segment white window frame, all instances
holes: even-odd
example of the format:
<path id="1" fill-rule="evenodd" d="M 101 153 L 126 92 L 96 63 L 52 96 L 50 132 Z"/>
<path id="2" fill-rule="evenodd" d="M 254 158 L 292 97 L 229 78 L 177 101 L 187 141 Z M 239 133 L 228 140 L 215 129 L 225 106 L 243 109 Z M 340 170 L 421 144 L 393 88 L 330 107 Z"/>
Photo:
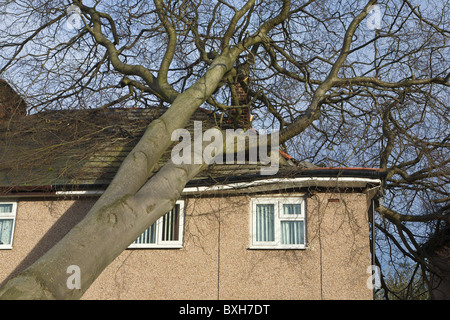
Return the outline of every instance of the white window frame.
<path id="1" fill-rule="evenodd" d="M 306 249 L 307 245 L 306 222 L 306 203 L 304 196 L 286 197 L 280 197 L 275 196 L 271 197 L 264 197 L 252 198 L 250 208 L 251 219 L 250 242 L 250 249 Z M 256 206 L 259 204 L 274 204 L 274 241 L 256 241 Z M 303 221 L 303 244 L 281 244 L 281 221 Z M 287 215 L 283 214 L 283 204 L 301 204 L 301 213 L 294 215 Z"/>
<path id="2" fill-rule="evenodd" d="M 13 220 L 12 228 L 11 233 L 11 239 L 10 244 L 0 244 L 0 250 L 7 249 L 12 249 L 13 247 L 14 234 L 16 218 L 17 206 L 17 202 L 7 201 L 0 201 L 0 204 L 12 205 L 12 212 L 8 213 L 1 213 L 0 211 L 0 220 Z"/>
<path id="3" fill-rule="evenodd" d="M 163 225 L 163 220 L 164 216 L 161 217 L 155 222 L 156 226 L 156 239 L 155 243 L 133 243 L 127 248 L 132 249 L 150 249 L 155 248 L 159 249 L 170 248 L 182 248 L 183 244 L 184 224 L 184 200 L 178 200 L 175 205 L 179 205 L 179 217 L 178 236 L 178 240 L 174 241 L 163 241 L 162 239 L 163 229 L 162 231 Z"/>

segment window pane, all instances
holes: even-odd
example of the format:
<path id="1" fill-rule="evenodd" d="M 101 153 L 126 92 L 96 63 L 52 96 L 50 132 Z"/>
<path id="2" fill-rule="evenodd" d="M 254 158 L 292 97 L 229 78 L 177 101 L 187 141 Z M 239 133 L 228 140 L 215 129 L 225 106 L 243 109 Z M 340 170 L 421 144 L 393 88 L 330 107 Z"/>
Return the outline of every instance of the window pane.
<path id="1" fill-rule="evenodd" d="M 288 215 L 300 215 L 301 213 L 301 205 L 299 204 L 283 204 L 283 214 Z"/>
<path id="2" fill-rule="evenodd" d="M 256 241 L 274 241 L 274 204 L 256 204 Z"/>
<path id="3" fill-rule="evenodd" d="M 11 213 L 12 211 L 12 209 L 13 205 L 11 204 L 0 204 L 0 213 Z"/>
<path id="4" fill-rule="evenodd" d="M 304 244 L 304 221 L 282 221 L 281 224 L 281 243 L 284 244 Z"/>
<path id="5" fill-rule="evenodd" d="M 152 225 L 141 234 L 134 242 L 136 244 L 147 244 L 156 243 L 156 223 L 155 223 Z"/>
<path id="6" fill-rule="evenodd" d="M 161 240 L 164 241 L 178 241 L 179 237 L 179 205 L 176 205 L 174 208 L 163 217 L 162 230 L 162 236 Z"/>
<path id="7" fill-rule="evenodd" d="M 7 245 L 11 244 L 11 239 L 13 223 L 13 219 L 1 219 L 0 222 L 0 245 Z"/>

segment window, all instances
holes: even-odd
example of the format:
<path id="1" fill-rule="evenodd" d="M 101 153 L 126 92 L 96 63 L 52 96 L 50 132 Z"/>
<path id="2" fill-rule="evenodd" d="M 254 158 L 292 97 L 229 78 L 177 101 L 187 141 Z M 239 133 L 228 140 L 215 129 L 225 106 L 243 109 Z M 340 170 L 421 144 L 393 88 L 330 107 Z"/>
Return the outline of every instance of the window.
<path id="1" fill-rule="evenodd" d="M 12 249 L 12 246 L 14 230 L 17 204 L 14 202 L 0 202 L 0 249 Z"/>
<path id="2" fill-rule="evenodd" d="M 184 202 L 178 200 L 174 208 L 158 220 L 141 234 L 128 248 L 181 248 L 183 243 L 182 239 L 183 235 L 184 215 L 183 213 L 184 209 Z"/>
<path id="3" fill-rule="evenodd" d="M 251 241 L 251 248 L 280 249 L 299 249 L 306 248 L 305 201 L 302 197 L 278 198 L 256 198 L 251 201 L 252 226 Z"/>

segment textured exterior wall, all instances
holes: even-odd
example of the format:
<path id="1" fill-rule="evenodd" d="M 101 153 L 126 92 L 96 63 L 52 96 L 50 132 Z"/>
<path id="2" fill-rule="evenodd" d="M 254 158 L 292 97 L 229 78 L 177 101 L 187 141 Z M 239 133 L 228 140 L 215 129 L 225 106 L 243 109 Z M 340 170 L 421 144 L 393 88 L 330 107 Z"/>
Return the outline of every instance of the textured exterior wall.
<path id="1" fill-rule="evenodd" d="M 73 201 L 64 200 L 59 201 L 31 200 L 29 201 L 18 201 L 15 228 L 13 243 L 13 249 L 9 250 L 0 250 L 0 285 L 11 276 L 27 267 L 41 256 L 64 236 L 71 227 L 81 220 L 93 204 L 93 200 Z"/>
<path id="2" fill-rule="evenodd" d="M 336 194 L 327 193 L 314 195 L 307 199 L 307 250 L 277 250 L 249 249 L 250 239 L 250 196 L 187 199 L 186 206 L 184 244 L 182 249 L 127 249 L 110 264 L 84 295 L 85 299 L 372 299 L 372 291 L 365 286 L 368 276 L 366 270 L 370 263 L 369 236 L 366 196 L 358 193 Z M 82 218 L 94 200 L 61 201 L 33 201 L 19 202 L 13 246 L 13 250 L 0 250 L 0 283 L 11 274 L 22 269 L 44 252 L 73 225 Z"/>

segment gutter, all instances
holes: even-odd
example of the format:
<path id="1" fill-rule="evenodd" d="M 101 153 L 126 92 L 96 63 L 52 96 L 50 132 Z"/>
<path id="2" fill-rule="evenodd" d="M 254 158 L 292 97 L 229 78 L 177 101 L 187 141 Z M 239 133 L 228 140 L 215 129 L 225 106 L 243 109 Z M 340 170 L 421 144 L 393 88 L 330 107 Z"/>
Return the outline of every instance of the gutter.
<path id="1" fill-rule="evenodd" d="M 236 190 L 259 186 L 265 186 L 283 183 L 294 185 L 303 186 L 309 185 L 314 186 L 318 185 L 323 186 L 334 187 L 340 184 L 370 184 L 381 187 L 386 174 L 386 170 L 375 168 L 347 168 L 331 167 L 304 169 L 296 172 L 288 173 L 284 176 L 273 178 L 268 178 L 259 174 L 238 176 L 229 176 L 220 178 L 193 180 L 189 181 L 183 190 L 184 194 L 219 191 Z M 67 186 L 61 185 L 39 186 L 28 186 L 24 187 L 18 186 L 4 187 L 0 187 L 0 198 L 35 197 L 52 196 L 56 197 L 61 196 L 101 196 L 106 188 L 106 185 L 73 185 Z"/>
<path id="2" fill-rule="evenodd" d="M 304 186 L 308 185 L 315 186 L 319 185 L 333 187 L 345 183 L 351 183 L 372 184 L 378 186 L 382 186 L 382 181 L 381 179 L 350 177 L 299 177 L 297 178 L 277 178 L 246 182 L 241 182 L 224 184 L 220 184 L 213 186 L 208 186 L 186 187 L 182 190 L 185 194 L 202 192 L 213 191 L 220 191 L 242 189 L 259 186 L 278 184 L 287 184 L 289 183 L 293 185 Z"/>
<path id="3" fill-rule="evenodd" d="M 329 167 L 319 167 L 310 169 L 306 168 L 296 171 L 292 170 L 291 172 L 287 166 L 287 172 L 277 174 L 278 179 L 282 179 L 285 181 L 290 178 L 310 177 L 316 177 L 339 178 L 345 177 L 352 178 L 366 178 L 384 180 L 387 173 L 384 169 L 372 168 L 351 168 Z M 240 182 L 254 182 L 264 180 L 271 180 L 268 176 L 264 176 L 259 174 L 252 174 L 248 175 L 234 175 L 208 179 L 209 178 L 188 181 L 187 186 L 190 187 L 210 185 L 237 183 Z"/>

